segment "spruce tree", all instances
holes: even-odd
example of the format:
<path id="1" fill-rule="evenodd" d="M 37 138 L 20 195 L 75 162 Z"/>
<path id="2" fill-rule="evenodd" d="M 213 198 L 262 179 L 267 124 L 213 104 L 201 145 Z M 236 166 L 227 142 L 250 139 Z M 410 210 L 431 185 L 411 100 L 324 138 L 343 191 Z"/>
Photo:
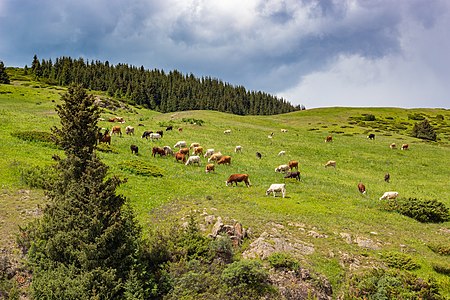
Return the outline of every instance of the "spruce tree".
<path id="1" fill-rule="evenodd" d="M 437 135 L 432 125 L 431 125 L 427 119 L 423 121 L 415 124 L 412 130 L 412 136 L 417 138 L 429 140 L 436 141 L 437 137 Z"/>
<path id="2" fill-rule="evenodd" d="M 108 167 L 95 155 L 96 135 L 98 131 L 97 120 L 100 114 L 99 108 L 94 105 L 94 98 L 86 93 L 81 87 L 72 85 L 62 97 L 63 104 L 57 106 L 56 110 L 61 120 L 61 128 L 52 128 L 57 142 L 64 150 L 66 158 L 60 160 L 57 166 L 60 178 L 49 188 L 48 195 L 49 200 L 33 236 L 33 242 L 29 252 L 29 258 L 33 268 L 32 292 L 35 299 L 120 299 L 124 297 L 130 276 L 132 281 L 136 281 L 137 262 L 140 249 L 140 229 L 135 221 L 133 212 L 122 195 L 117 195 L 115 190 L 123 181 L 116 177 L 107 178 Z"/>
<path id="3" fill-rule="evenodd" d="M 6 69 L 5 69 L 3 61 L 0 61 L 0 84 L 9 84 L 10 82 L 8 74 L 6 73 Z"/>

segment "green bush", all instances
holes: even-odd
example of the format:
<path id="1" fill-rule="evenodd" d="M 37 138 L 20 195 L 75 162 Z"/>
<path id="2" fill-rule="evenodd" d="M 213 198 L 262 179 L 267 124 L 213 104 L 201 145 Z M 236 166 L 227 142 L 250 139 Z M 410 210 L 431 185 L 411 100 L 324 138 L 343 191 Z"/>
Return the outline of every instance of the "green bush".
<path id="1" fill-rule="evenodd" d="M 118 152 L 112 147 L 108 144 L 104 143 L 100 143 L 96 145 L 96 150 L 97 150 L 101 152 L 107 153 L 111 153 L 118 154 Z"/>
<path id="2" fill-rule="evenodd" d="M 160 168 L 142 161 L 132 160 L 134 161 L 125 161 L 119 164 L 119 168 L 122 170 L 138 175 L 142 176 L 155 177 L 162 177 L 163 175 L 163 170 Z"/>
<path id="3" fill-rule="evenodd" d="M 412 130 L 412 136 L 418 138 L 427 140 L 436 141 L 437 137 L 437 135 L 434 129 L 427 119 L 426 121 L 426 118 L 423 122 L 417 123 L 414 126 Z"/>
<path id="4" fill-rule="evenodd" d="M 437 272 L 438 273 L 445 275 L 450 276 L 450 266 L 441 264 L 439 263 L 433 263 L 432 266 L 433 270 Z"/>
<path id="5" fill-rule="evenodd" d="M 425 120 L 425 118 L 422 114 L 416 113 L 412 113 L 414 114 L 408 114 L 408 119 L 411 120 Z"/>
<path id="6" fill-rule="evenodd" d="M 362 120 L 367 121 L 375 121 L 376 119 L 376 117 L 372 114 L 363 114 Z"/>
<path id="7" fill-rule="evenodd" d="M 200 119 L 190 118 L 182 118 L 182 122 L 186 123 L 193 124 L 197 125 L 202 126 L 205 121 Z"/>
<path id="8" fill-rule="evenodd" d="M 383 255 L 382 256 L 383 260 L 389 267 L 404 270 L 414 270 L 420 268 L 420 265 L 416 264 L 409 255 L 403 253 L 395 252 L 390 252 Z"/>
<path id="9" fill-rule="evenodd" d="M 51 133 L 50 132 L 40 131 L 17 131 L 19 132 L 15 132 L 11 133 L 12 136 L 20 139 L 25 141 L 34 142 L 39 142 L 55 144 L 55 140 Z"/>
<path id="10" fill-rule="evenodd" d="M 397 199 L 386 203 L 387 207 L 386 209 L 389 210 L 396 211 L 403 215 L 407 216 L 416 220 L 423 223 L 437 223 L 444 222 L 450 220 L 449 209 L 445 205 L 445 204 L 436 200 L 421 200 L 414 198 L 410 198 L 406 200 L 402 199 Z"/>
<path id="11" fill-rule="evenodd" d="M 438 254 L 446 256 L 450 256 L 450 244 L 445 245 L 434 243 L 430 244 L 428 244 L 428 247 L 434 252 Z"/>
<path id="12" fill-rule="evenodd" d="M 45 189 L 52 185 L 52 183 L 56 180 L 57 176 L 56 171 L 54 167 L 44 167 L 19 163 L 15 164 L 18 170 L 21 182 L 27 185 L 32 188 L 38 188 Z"/>
<path id="13" fill-rule="evenodd" d="M 287 253 L 283 253 L 277 252 L 279 253 L 274 253 L 269 256 L 268 260 L 271 266 L 275 268 L 284 268 L 292 270 L 298 270 L 299 266 L 299 262 L 290 255 Z"/>

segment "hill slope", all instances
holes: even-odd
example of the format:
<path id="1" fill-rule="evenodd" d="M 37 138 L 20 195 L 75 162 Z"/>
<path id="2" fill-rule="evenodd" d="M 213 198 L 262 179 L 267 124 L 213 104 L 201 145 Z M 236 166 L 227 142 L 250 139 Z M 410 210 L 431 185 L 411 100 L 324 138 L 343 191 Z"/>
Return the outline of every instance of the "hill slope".
<path id="1" fill-rule="evenodd" d="M 145 230 L 161 226 L 174 220 L 179 222 L 193 211 L 202 223 L 202 212 L 230 221 L 237 220 L 251 230 L 250 240 L 243 246 L 242 251 L 256 251 L 250 243 L 266 232 L 275 237 L 283 237 L 288 243 L 306 246 L 310 251 L 294 247 L 293 253 L 315 271 L 326 275 L 331 281 L 335 290 L 339 290 L 343 277 L 356 268 L 371 267 L 392 252 L 406 252 L 420 267 L 415 273 L 422 277 L 434 276 L 444 288 L 443 292 L 449 295 L 450 278 L 433 271 L 433 264 L 450 266 L 450 258 L 434 252 L 428 246 L 436 244 L 449 246 L 450 234 L 450 222 L 424 224 L 399 214 L 384 210 L 385 202 L 377 199 L 386 191 L 398 191 L 401 198 L 435 199 L 450 207 L 449 177 L 450 143 L 450 111 L 436 109 L 364 108 L 332 108 L 308 110 L 273 116 L 240 116 L 208 111 L 189 111 L 164 114 L 128 106 L 111 106 L 102 114 L 105 120 L 114 116 L 123 116 L 127 122 L 121 126 L 123 131 L 126 125 L 135 126 L 136 135 L 112 136 L 111 152 L 98 152 L 103 161 L 109 165 L 111 174 L 127 177 L 129 181 L 119 189 L 132 203 Z M 44 142 L 24 140 L 20 133 L 32 131 L 50 132 L 51 126 L 60 126 L 54 108 L 65 89 L 29 82 L 14 81 L 12 85 L 0 85 L 0 175 L 2 179 L 2 192 L 5 197 L 0 217 L 3 222 L 0 247 L 11 247 L 12 232 L 38 211 L 36 207 L 44 202 L 41 191 L 27 188 L 21 175 L 52 165 L 52 154 L 64 155 L 61 151 Z M 206 159 L 202 158 L 201 167 L 183 165 L 171 157 L 151 157 L 152 146 L 172 146 L 181 139 L 189 143 L 198 142 L 205 148 L 213 148 L 233 157 L 230 166 L 218 165 L 214 173 L 206 174 L 204 170 Z M 407 136 L 419 115 L 426 116 L 438 130 L 439 142 L 426 142 Z M 302 181 L 287 180 L 273 169 L 292 160 L 298 160 Z M 252 186 L 225 187 L 225 181 L 231 173 L 248 173 Z M 163 130 L 168 125 L 173 125 L 175 130 L 165 131 L 162 139 L 154 142 L 140 138 L 144 130 Z M 286 183 L 287 198 L 266 196 L 265 192 L 271 183 Z M 136 175 L 140 165 L 156 168 L 164 176 L 160 177 Z M 390 143 L 408 143 L 411 148 L 407 151 L 389 149 Z M 355 186 L 361 181 L 367 186 L 367 195 L 361 195 Z M 336 160 L 337 168 L 323 168 L 327 160 Z M 132 143 L 139 147 L 139 156 L 132 155 L 129 148 Z M 114 124 L 100 120 L 99 126 L 110 129 Z M 103 94 L 96 94 L 104 102 L 115 103 Z M 375 121 L 364 121 L 366 114 L 375 115 Z M 388 184 L 382 179 L 388 171 L 392 181 Z M 332 134 L 333 143 L 324 143 L 325 136 Z M 242 145 L 243 153 L 233 153 L 236 145 Z M 368 131 L 377 135 L 375 140 L 366 139 Z M 263 154 L 261 160 L 254 155 L 257 151 Z M 225 129 L 231 129 L 231 135 L 222 134 Z M 285 156 L 276 155 L 282 150 L 287 151 Z"/>

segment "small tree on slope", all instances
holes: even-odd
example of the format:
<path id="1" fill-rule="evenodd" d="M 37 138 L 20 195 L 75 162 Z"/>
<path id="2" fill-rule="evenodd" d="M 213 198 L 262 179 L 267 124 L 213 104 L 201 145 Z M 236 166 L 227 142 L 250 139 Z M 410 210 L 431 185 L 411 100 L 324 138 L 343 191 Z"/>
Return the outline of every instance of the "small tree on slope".
<path id="1" fill-rule="evenodd" d="M 4 64 L 1 60 L 0 62 L 0 84 L 9 84 L 10 82 L 8 74 L 6 72 L 6 67 L 5 69 Z"/>
<path id="2" fill-rule="evenodd" d="M 80 86 L 71 86 L 66 94 L 62 95 L 63 104 L 57 106 L 56 110 L 61 120 L 61 128 L 52 128 L 58 143 L 65 150 L 66 158 L 61 160 L 57 167 L 59 178 L 48 190 L 49 202 L 44 210 L 43 217 L 37 224 L 29 254 L 33 270 L 32 292 L 35 299 L 122 299 L 125 291 L 126 283 L 131 274 L 135 274 L 136 264 L 140 250 L 140 229 L 134 219 L 134 215 L 123 196 L 115 194 L 115 190 L 122 182 L 118 177 L 106 178 L 108 167 L 98 159 L 94 152 L 97 132 L 97 120 L 100 114 L 99 108 L 93 105 L 94 101 Z"/>

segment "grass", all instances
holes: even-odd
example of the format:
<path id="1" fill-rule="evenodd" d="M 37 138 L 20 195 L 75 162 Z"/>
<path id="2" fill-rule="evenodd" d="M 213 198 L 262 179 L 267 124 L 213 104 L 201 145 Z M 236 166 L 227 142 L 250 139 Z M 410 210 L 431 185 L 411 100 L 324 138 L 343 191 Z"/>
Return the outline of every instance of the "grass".
<path id="1" fill-rule="evenodd" d="M 238 116 L 209 111 L 176 112 L 164 114 L 139 108 L 129 110 L 105 111 L 101 117 L 123 116 L 127 122 L 121 126 L 135 126 L 136 136 L 112 137 L 112 152 L 97 153 L 110 168 L 110 173 L 129 180 L 118 189 L 131 202 L 145 231 L 182 218 L 194 210 L 201 212 L 205 209 L 210 213 L 228 220 L 235 219 L 251 230 L 254 238 L 263 232 L 271 230 L 271 223 L 284 225 L 284 232 L 292 241 L 299 240 L 314 244 L 315 254 L 303 258 L 303 263 L 328 276 L 336 292 L 347 269 L 339 265 L 340 254 L 345 253 L 363 258 L 368 263 L 381 261 L 380 254 L 409 250 L 408 256 L 421 267 L 413 272 L 425 277 L 433 276 L 444 286 L 449 283 L 448 276 L 434 271 L 433 266 L 450 266 L 450 257 L 432 251 L 427 244 L 448 244 L 450 235 L 441 229 L 450 229 L 450 223 L 423 224 L 397 213 L 385 211 L 379 197 L 387 190 L 398 191 L 401 198 L 435 199 L 450 207 L 449 177 L 450 143 L 450 111 L 439 109 L 363 108 L 321 108 L 274 116 Z M 41 190 L 31 189 L 32 200 L 20 200 L 19 191 L 27 189 L 17 172 L 17 165 L 46 167 L 53 164 L 52 154 L 64 156 L 63 152 L 38 141 L 23 140 L 13 135 L 17 132 L 50 132 L 51 126 L 59 126 L 59 120 L 54 109 L 65 89 L 28 81 L 13 81 L 12 85 L 0 85 L 0 175 L 3 194 L 1 220 L 7 227 L 1 227 L 0 247 L 11 246 L 11 234 L 19 224 L 25 223 L 32 215 L 22 218 L 16 213 L 19 201 L 23 209 L 31 210 L 45 202 Z M 231 166 L 216 166 L 216 172 L 205 174 L 206 159 L 202 159 L 202 166 L 185 166 L 171 157 L 151 157 L 152 146 L 174 145 L 180 139 L 189 143 L 198 142 L 205 148 L 213 148 L 233 157 Z M 408 115 L 423 114 L 439 126 L 439 142 L 426 142 L 407 136 L 416 120 L 408 119 Z M 292 159 L 298 160 L 302 181 L 284 180 L 283 175 L 274 172 L 275 167 Z M 347 244 L 339 233 L 349 233 L 353 240 L 358 237 L 380 242 L 381 250 L 364 249 L 353 243 Z M 237 187 L 225 187 L 225 181 L 231 173 L 249 173 L 252 186 L 247 189 L 242 183 Z M 160 141 L 151 142 L 140 137 L 144 130 L 160 130 L 164 124 L 173 124 L 175 130 L 166 132 Z M 271 183 L 287 183 L 287 198 L 265 196 L 265 191 Z M 393 142 L 410 144 L 410 151 L 391 150 L 388 145 Z M 366 185 L 367 195 L 360 195 L 356 186 L 359 180 Z M 310 230 L 325 234 L 328 238 L 314 238 L 306 233 Z M 337 160 L 337 168 L 323 168 L 327 160 Z M 364 114 L 374 114 L 376 121 L 360 121 Z M 139 147 L 139 156 L 133 155 L 129 148 L 132 143 Z M 204 121 L 201 126 L 182 121 L 193 119 Z M 99 127 L 112 128 L 112 123 L 100 120 Z M 391 184 L 383 181 L 385 172 L 391 173 Z M 323 143 L 328 134 L 333 134 L 333 143 Z M 368 132 L 376 133 L 376 139 L 372 141 L 367 139 Z M 236 145 L 242 145 L 242 153 L 233 153 Z M 255 157 L 256 150 L 264 155 L 261 161 Z M 281 149 L 286 151 L 286 156 L 276 156 Z M 304 224 L 303 231 L 291 224 Z M 227 129 L 233 130 L 229 136 L 222 133 Z M 164 176 L 145 176 L 145 172 Z M 450 295 L 450 290 L 443 288 L 446 295 Z M 285 128 L 289 132 L 281 133 L 280 128 Z M 266 137 L 274 131 L 272 140 Z"/>

